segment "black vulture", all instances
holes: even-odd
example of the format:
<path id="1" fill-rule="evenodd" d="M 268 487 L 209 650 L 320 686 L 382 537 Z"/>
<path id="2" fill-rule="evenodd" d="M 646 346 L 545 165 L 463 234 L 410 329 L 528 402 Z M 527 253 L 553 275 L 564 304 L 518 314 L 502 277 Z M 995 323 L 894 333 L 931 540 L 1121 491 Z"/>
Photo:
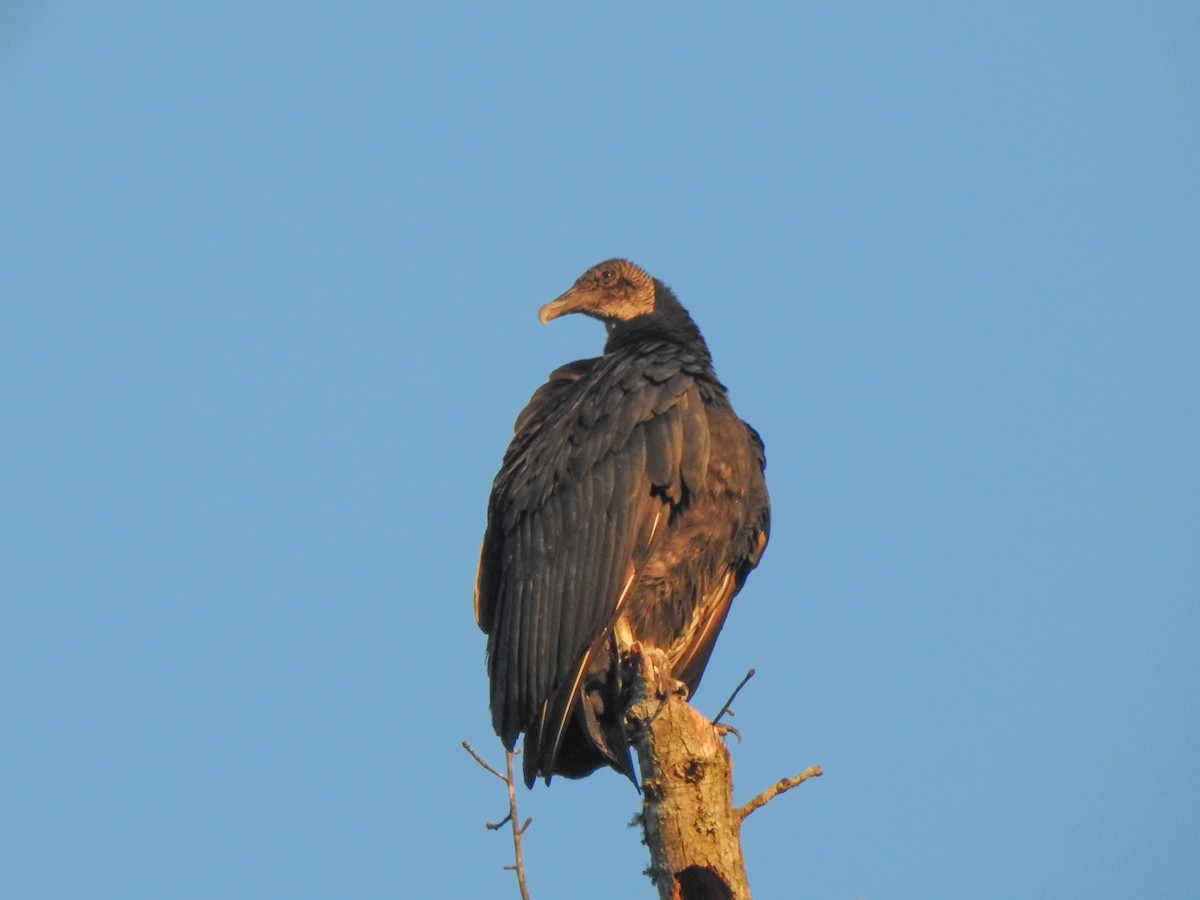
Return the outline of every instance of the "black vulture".
<path id="1" fill-rule="evenodd" d="M 766 457 L 758 433 L 734 413 L 699 329 L 670 289 L 628 260 L 614 259 L 589 268 L 567 291 L 538 311 L 541 322 L 577 312 L 602 320 L 608 335 L 603 355 L 562 365 L 535 394 L 516 421 L 515 433 L 493 485 L 475 590 L 475 618 L 486 635 L 492 723 L 507 750 L 525 733 L 523 767 L 526 784 L 557 774 L 577 779 L 606 764 L 636 780 L 623 720 L 630 697 L 622 664 L 634 642 L 665 652 L 673 677 L 694 693 L 733 600 L 763 552 L 769 532 L 769 502 L 763 475 Z"/>

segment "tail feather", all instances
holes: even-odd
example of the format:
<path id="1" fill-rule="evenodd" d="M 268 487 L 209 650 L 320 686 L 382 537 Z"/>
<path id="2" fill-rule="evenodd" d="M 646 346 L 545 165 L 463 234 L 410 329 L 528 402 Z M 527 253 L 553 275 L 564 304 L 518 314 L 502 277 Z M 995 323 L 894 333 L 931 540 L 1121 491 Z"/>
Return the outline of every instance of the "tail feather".
<path id="1" fill-rule="evenodd" d="M 626 700 L 620 696 L 620 680 L 612 669 L 615 655 L 609 651 L 609 640 L 601 639 L 585 654 L 573 679 L 544 704 L 536 720 L 526 732 L 523 765 L 524 780 L 530 788 L 538 777 L 544 777 L 548 785 L 553 774 L 569 778 L 581 778 L 606 765 L 627 776 L 636 786 L 637 778 L 625 730 Z"/>

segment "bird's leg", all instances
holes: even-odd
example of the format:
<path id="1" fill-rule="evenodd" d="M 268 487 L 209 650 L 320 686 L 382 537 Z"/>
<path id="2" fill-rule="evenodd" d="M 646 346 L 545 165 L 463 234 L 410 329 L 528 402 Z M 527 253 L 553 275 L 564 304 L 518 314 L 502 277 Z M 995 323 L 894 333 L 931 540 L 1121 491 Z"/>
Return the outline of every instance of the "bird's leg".
<path id="1" fill-rule="evenodd" d="M 673 696 L 678 696 L 686 701 L 690 693 L 687 684 L 675 678 L 665 652 L 655 648 L 651 650 L 652 670 L 655 679 L 654 684 L 658 695 L 665 701 Z"/>
<path id="2" fill-rule="evenodd" d="M 631 738 L 640 731 L 647 728 L 666 709 L 667 697 L 662 694 L 657 685 L 657 669 L 651 658 L 651 650 L 644 648 L 640 642 L 636 641 L 628 646 L 628 651 L 622 658 L 622 680 L 625 688 L 627 701 L 626 708 L 627 713 L 626 726 L 627 733 Z M 638 717 L 631 714 L 632 707 L 640 701 L 653 697 L 660 700 L 650 716 Z"/>
<path id="3" fill-rule="evenodd" d="M 671 697 L 677 695 L 686 700 L 689 692 L 686 684 L 673 677 L 666 653 L 650 645 L 644 645 L 639 641 L 633 641 L 628 646 L 628 651 L 622 658 L 622 682 L 629 689 L 631 700 L 636 700 L 639 690 L 644 691 L 646 697 L 653 697 L 659 701 L 656 710 L 644 724 L 651 722 L 664 710 Z"/>

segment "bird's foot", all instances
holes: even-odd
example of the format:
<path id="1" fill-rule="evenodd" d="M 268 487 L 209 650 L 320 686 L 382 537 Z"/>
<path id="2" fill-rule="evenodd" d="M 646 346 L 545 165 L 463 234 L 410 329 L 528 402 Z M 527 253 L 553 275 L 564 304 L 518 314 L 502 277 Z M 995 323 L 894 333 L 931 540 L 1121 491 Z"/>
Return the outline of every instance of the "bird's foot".
<path id="1" fill-rule="evenodd" d="M 644 652 L 651 663 L 651 671 L 653 675 L 653 688 L 656 695 L 664 701 L 673 696 L 678 696 L 687 701 L 690 692 L 686 683 L 675 678 L 673 674 L 665 653 L 652 647 L 647 647 Z"/>
<path id="2" fill-rule="evenodd" d="M 733 726 L 721 723 L 713 723 L 713 727 L 717 732 L 719 736 L 723 738 L 729 734 L 733 734 L 739 743 L 741 743 L 742 737 L 739 730 Z"/>
<path id="3" fill-rule="evenodd" d="M 663 697 L 678 696 L 686 701 L 689 697 L 690 691 L 686 683 L 675 678 L 668 673 L 662 679 L 661 686 Z"/>

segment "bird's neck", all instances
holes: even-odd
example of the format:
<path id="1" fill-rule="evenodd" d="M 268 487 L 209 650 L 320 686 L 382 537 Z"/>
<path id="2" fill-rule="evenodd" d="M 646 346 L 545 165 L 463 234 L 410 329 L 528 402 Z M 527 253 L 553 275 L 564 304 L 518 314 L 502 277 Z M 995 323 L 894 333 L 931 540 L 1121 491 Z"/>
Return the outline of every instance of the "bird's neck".
<path id="1" fill-rule="evenodd" d="M 654 283 L 656 294 L 654 312 L 631 319 L 606 322 L 608 337 L 605 347 L 606 355 L 650 341 L 663 341 L 674 343 L 700 357 L 707 363 L 711 364 L 711 358 L 706 344 L 698 328 L 688 313 L 670 289 L 656 279 Z"/>

